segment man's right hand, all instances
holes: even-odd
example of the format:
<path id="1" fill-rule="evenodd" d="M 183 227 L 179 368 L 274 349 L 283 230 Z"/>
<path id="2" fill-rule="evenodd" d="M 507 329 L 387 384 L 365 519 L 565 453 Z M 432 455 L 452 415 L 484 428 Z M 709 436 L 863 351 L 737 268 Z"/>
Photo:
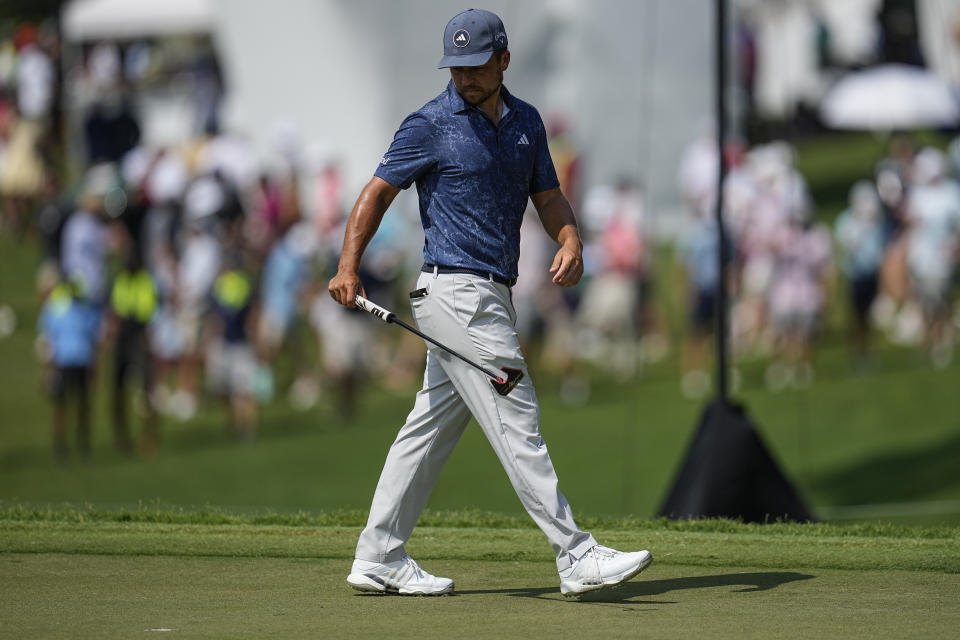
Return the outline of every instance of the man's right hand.
<path id="1" fill-rule="evenodd" d="M 341 304 L 349 308 L 355 308 L 355 298 L 358 293 L 365 297 L 365 291 L 356 271 L 345 271 L 341 270 L 331 279 L 328 285 L 328 290 L 332 298 Z"/>
<path id="2" fill-rule="evenodd" d="M 376 232 L 383 216 L 400 189 L 375 175 L 364 188 L 348 218 L 344 236 L 344 241 L 337 275 L 328 283 L 328 291 L 337 302 L 349 308 L 355 308 L 355 298 L 357 294 L 366 295 L 357 273 L 357 270 L 365 248 Z"/>

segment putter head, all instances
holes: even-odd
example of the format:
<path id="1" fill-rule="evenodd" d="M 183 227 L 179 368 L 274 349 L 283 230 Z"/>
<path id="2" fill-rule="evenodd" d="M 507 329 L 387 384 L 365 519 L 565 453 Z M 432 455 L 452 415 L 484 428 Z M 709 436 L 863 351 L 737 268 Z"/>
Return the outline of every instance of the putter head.
<path id="1" fill-rule="evenodd" d="M 500 395 L 504 396 L 508 395 L 523 377 L 523 372 L 519 369 L 505 367 L 500 369 L 506 374 L 506 378 L 490 378 L 491 383 L 495 389 Z"/>

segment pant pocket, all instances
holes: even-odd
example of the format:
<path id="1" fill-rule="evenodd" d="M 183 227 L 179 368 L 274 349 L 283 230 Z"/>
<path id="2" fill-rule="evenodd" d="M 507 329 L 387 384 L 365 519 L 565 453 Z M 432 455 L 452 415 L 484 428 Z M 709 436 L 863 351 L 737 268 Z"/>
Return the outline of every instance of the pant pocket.
<path id="1" fill-rule="evenodd" d="M 431 331 L 430 312 L 430 307 L 432 302 L 430 294 L 431 288 L 429 283 L 425 283 L 422 279 L 417 284 L 417 288 L 409 293 L 410 305 L 415 322 L 421 331 L 428 333 Z"/>
<path id="2" fill-rule="evenodd" d="M 462 277 L 458 276 L 454 278 L 453 297 L 453 303 L 457 319 L 465 326 L 470 325 L 477 315 L 480 308 L 481 300 L 481 292 L 474 278 L 466 277 Z"/>

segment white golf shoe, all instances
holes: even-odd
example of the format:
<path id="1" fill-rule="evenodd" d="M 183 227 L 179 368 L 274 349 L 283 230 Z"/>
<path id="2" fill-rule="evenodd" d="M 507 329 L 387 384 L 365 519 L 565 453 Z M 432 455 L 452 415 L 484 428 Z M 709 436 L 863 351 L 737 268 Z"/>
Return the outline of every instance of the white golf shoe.
<path id="1" fill-rule="evenodd" d="M 651 564 L 654 559 L 649 551 L 623 552 L 597 544 L 589 550 L 569 568 L 561 572 L 561 593 L 566 596 L 574 596 L 591 591 L 618 585 L 634 577 Z"/>
<path id="2" fill-rule="evenodd" d="M 346 580 L 351 587 L 359 591 L 369 592 L 427 596 L 453 593 L 454 583 L 452 579 L 435 576 L 425 571 L 409 555 L 405 554 L 400 560 L 384 563 L 372 562 L 356 559 L 353 564 L 351 572 Z"/>

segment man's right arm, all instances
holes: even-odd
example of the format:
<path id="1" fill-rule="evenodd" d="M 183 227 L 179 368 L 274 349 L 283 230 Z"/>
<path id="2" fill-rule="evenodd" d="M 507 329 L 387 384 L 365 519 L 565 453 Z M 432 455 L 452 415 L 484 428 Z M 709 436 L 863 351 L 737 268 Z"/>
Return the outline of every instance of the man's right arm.
<path id="1" fill-rule="evenodd" d="M 375 175 L 363 189 L 354 206 L 347 222 L 342 250 L 337 273 L 328 284 L 330 295 L 340 304 L 353 308 L 355 296 L 365 294 L 358 275 L 359 264 L 364 251 L 378 229 L 384 214 L 401 189 Z"/>

